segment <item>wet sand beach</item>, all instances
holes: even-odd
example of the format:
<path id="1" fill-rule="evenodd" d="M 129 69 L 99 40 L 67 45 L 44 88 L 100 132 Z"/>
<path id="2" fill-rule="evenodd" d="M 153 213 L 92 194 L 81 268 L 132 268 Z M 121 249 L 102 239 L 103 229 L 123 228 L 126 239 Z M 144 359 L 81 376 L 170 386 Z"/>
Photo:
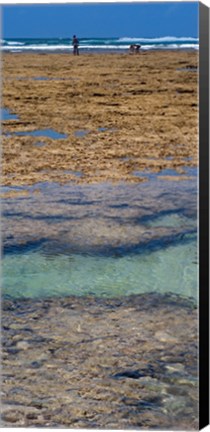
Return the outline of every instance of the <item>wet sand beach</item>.
<path id="1" fill-rule="evenodd" d="M 4 284 L 2 295 L 2 427 L 38 427 L 193 430 L 198 429 L 198 318 L 196 278 L 198 261 L 196 251 L 197 214 L 198 118 L 198 56 L 196 51 L 147 51 L 138 55 L 123 54 L 84 54 L 75 58 L 70 54 L 11 53 L 2 55 L 3 80 L 2 163 L 2 186 L 1 190 L 4 258 Z"/>

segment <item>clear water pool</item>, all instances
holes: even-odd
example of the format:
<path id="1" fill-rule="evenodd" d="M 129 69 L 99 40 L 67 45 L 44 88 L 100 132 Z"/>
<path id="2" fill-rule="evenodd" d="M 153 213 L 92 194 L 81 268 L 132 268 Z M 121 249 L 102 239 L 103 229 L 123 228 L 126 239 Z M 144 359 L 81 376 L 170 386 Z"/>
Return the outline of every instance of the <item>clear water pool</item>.
<path id="1" fill-rule="evenodd" d="M 3 269 L 4 275 L 4 292 L 14 297 L 39 297 L 57 295 L 87 295 L 92 294 L 98 296 L 116 297 L 124 295 L 154 292 L 165 293 L 170 292 L 197 299 L 197 273 L 196 248 L 196 239 L 194 235 L 189 235 L 184 238 L 182 243 L 142 254 L 134 253 L 119 257 L 109 256 L 101 256 L 85 254 L 67 254 L 45 255 L 41 250 L 15 254 L 9 254 L 5 256 Z"/>
<path id="2" fill-rule="evenodd" d="M 89 295 L 113 297 L 150 292 L 166 293 L 171 292 L 186 297 L 192 297 L 197 301 L 198 258 L 197 253 L 197 187 L 196 180 L 185 180 L 178 182 L 158 180 L 133 185 L 129 184 L 63 185 L 41 183 L 27 188 L 29 194 L 22 197 L 5 198 L 3 204 L 4 246 L 3 271 L 3 293 L 15 297 L 39 297 L 75 295 Z M 14 190 L 7 187 L 5 191 Z"/>

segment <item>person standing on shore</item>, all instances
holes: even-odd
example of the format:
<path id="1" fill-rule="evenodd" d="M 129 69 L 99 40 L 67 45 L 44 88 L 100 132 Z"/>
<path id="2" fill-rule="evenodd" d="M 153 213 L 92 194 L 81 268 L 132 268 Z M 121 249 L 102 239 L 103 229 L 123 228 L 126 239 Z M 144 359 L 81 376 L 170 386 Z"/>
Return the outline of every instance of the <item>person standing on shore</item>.
<path id="1" fill-rule="evenodd" d="M 76 36 L 75 34 L 73 37 L 72 43 L 73 47 L 73 54 L 75 55 L 79 55 L 79 47 L 78 49 L 79 45 L 79 42 L 77 37 Z"/>

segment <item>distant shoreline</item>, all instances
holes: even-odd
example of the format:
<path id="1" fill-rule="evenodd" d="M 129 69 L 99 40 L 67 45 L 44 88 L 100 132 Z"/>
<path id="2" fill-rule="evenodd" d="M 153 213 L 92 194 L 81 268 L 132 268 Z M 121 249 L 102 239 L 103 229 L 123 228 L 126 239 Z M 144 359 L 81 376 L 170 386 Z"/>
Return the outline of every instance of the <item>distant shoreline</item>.
<path id="1" fill-rule="evenodd" d="M 188 50 L 199 50 L 199 39 L 192 37 L 172 37 L 166 36 L 164 37 L 152 38 L 134 37 L 114 37 L 99 38 L 95 37 L 89 38 L 79 38 L 79 48 L 81 53 L 87 52 L 90 53 L 95 52 L 97 53 L 128 52 L 131 45 L 140 45 L 143 52 L 150 51 L 181 50 L 179 51 Z M 73 50 L 71 38 L 9 38 L 1 40 L 1 50 L 4 52 L 56 52 L 72 52 Z"/>
<path id="2" fill-rule="evenodd" d="M 64 54 L 73 55 L 73 51 L 71 50 L 64 49 L 64 50 L 59 49 L 57 50 L 40 50 L 30 49 L 22 51 L 16 50 L 3 51 L 0 50 L 2 53 L 2 55 L 9 54 L 38 54 L 43 55 L 60 54 Z M 101 55 L 123 55 L 128 54 L 132 56 L 133 56 L 137 55 L 134 53 L 130 54 L 129 49 L 122 50 L 121 48 L 120 50 L 114 49 L 116 50 L 94 49 L 89 50 L 87 49 L 80 49 L 80 55 L 96 55 L 94 54 Z M 141 49 L 137 56 L 143 54 L 147 54 L 157 52 L 175 52 L 173 53 L 182 52 L 199 52 L 199 49 L 191 48 L 179 49 L 181 48 L 169 48 L 161 49 L 155 48 L 153 49 L 147 50 Z"/>

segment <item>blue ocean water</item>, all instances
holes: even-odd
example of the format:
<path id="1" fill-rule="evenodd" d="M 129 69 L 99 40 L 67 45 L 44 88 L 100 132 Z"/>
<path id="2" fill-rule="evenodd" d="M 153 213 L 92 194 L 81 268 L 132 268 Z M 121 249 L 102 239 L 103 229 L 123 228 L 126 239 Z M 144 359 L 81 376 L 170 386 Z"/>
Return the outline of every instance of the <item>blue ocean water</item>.
<path id="1" fill-rule="evenodd" d="M 100 51 L 105 52 L 128 51 L 130 44 L 140 44 L 142 50 L 152 50 L 156 49 L 160 50 L 169 49 L 198 49 L 199 45 L 199 40 L 198 38 L 165 36 L 167 37 L 153 38 L 147 38 L 139 37 L 133 38 L 129 37 L 115 38 L 79 38 L 79 44 L 80 50 L 89 52 Z M 18 38 L 11 39 L 5 39 L 1 40 L 1 50 L 4 51 L 16 52 L 35 51 L 48 52 L 61 51 L 72 51 L 72 39 L 62 38 L 29 39 L 29 38 L 22 39 Z"/>

